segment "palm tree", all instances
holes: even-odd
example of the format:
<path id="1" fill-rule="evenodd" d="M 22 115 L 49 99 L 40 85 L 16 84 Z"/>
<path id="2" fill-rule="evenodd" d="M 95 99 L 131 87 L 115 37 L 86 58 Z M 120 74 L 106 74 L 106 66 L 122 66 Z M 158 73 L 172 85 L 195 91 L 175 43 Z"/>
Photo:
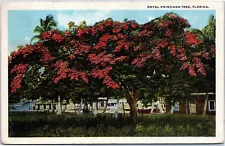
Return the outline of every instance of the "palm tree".
<path id="1" fill-rule="evenodd" d="M 36 26 L 36 27 L 33 32 L 37 34 L 38 35 L 33 36 L 31 40 L 31 42 L 37 39 L 38 40 L 40 39 L 40 35 L 44 32 L 56 29 L 57 25 L 56 21 L 54 19 L 53 15 L 50 14 L 46 16 L 45 20 L 41 19 L 40 20 L 40 26 Z"/>

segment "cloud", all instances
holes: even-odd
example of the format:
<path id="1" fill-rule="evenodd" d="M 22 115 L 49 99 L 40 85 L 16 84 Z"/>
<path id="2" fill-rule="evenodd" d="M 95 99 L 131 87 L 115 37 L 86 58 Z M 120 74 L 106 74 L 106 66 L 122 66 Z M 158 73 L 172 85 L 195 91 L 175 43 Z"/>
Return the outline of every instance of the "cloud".
<path id="1" fill-rule="evenodd" d="M 26 36 L 24 39 L 24 41 L 27 42 L 25 43 L 30 42 L 31 38 Z"/>
<path id="2" fill-rule="evenodd" d="M 79 23 L 85 20 L 87 25 L 92 25 L 97 22 L 105 19 L 109 17 L 109 15 L 110 11 L 106 11 L 106 10 L 104 11 L 78 11 L 74 12 L 71 14 L 62 13 L 62 12 L 57 13 L 56 19 L 57 19 L 59 27 L 60 26 L 62 26 L 66 28 L 68 27 L 68 23 L 71 21 L 75 22 L 76 25 L 79 25 Z"/>
<path id="3" fill-rule="evenodd" d="M 154 19 L 155 19 L 155 17 L 149 16 L 148 19 L 148 21 L 150 21 Z"/>

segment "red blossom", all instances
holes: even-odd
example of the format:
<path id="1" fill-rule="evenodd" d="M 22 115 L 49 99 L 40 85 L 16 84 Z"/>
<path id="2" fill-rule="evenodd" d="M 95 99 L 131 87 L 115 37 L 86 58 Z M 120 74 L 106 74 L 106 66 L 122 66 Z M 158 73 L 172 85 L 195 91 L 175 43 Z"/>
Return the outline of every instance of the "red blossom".
<path id="1" fill-rule="evenodd" d="M 39 60 L 42 62 L 47 63 L 49 62 L 47 61 L 51 61 L 55 59 L 53 56 L 52 58 L 52 56 L 48 50 L 44 50 L 46 51 L 42 51 L 43 58 Z"/>
<path id="2" fill-rule="evenodd" d="M 68 62 L 66 61 L 59 60 L 61 61 L 57 61 L 54 66 L 55 66 L 55 70 L 57 71 L 57 75 L 58 75 L 54 80 L 55 83 L 57 83 L 62 79 L 67 78 L 67 74 L 69 71 L 68 67 L 67 69 L 68 65 Z"/>
<path id="3" fill-rule="evenodd" d="M 182 68 L 181 66 L 180 70 L 184 70 L 189 68 L 189 64 L 185 62 L 182 64 Z"/>
<path id="4" fill-rule="evenodd" d="M 171 37 L 173 33 L 172 33 L 171 29 L 168 29 L 166 32 L 165 36 L 170 37 Z"/>
<path id="5" fill-rule="evenodd" d="M 152 56 L 147 53 L 142 53 L 137 57 L 139 58 L 134 59 L 131 63 L 131 64 L 136 66 L 137 67 L 143 67 L 144 66 L 146 61 L 148 61 L 146 60 L 152 57 Z"/>
<path id="6" fill-rule="evenodd" d="M 70 33 L 67 29 L 64 33 L 64 34 L 66 37 L 71 35 L 70 34 Z"/>
<path id="7" fill-rule="evenodd" d="M 175 45 L 171 45 L 169 48 L 171 54 L 174 56 L 176 55 L 176 46 Z"/>
<path id="8" fill-rule="evenodd" d="M 11 93 L 16 92 L 16 90 L 20 88 L 21 87 L 21 83 L 24 75 L 26 71 L 28 66 L 30 65 L 27 64 L 18 64 L 16 65 L 11 69 L 11 73 L 16 73 L 16 76 L 13 78 L 11 83 L 10 86 L 12 89 L 11 88 Z"/>
<path id="9" fill-rule="evenodd" d="M 120 52 L 123 48 L 125 45 L 129 45 L 125 43 L 125 41 L 123 40 L 117 42 L 117 45 L 115 49 L 114 52 Z M 128 49 L 128 48 L 125 48 Z M 127 47 L 128 47 L 128 46 Z"/>
<path id="10" fill-rule="evenodd" d="M 90 30 L 91 31 L 93 30 L 89 27 L 86 28 L 82 31 L 86 34 L 89 34 Z"/>
<path id="11" fill-rule="evenodd" d="M 95 27 L 92 27 L 91 32 L 92 32 L 92 36 L 96 35 L 97 32 Z"/>
<path id="12" fill-rule="evenodd" d="M 69 76 L 70 80 L 74 80 L 72 79 L 78 80 L 79 78 L 79 72 L 75 69 L 70 69 L 68 74 L 68 78 Z"/>
<path id="13" fill-rule="evenodd" d="M 168 42 L 164 39 L 160 39 L 162 40 L 156 41 L 158 42 L 156 47 L 157 49 L 164 48 L 168 45 Z"/>
<path id="14" fill-rule="evenodd" d="M 179 60 L 184 61 L 188 60 L 187 59 L 186 55 L 184 54 L 180 54 L 176 56 Z"/>
<path id="15" fill-rule="evenodd" d="M 194 66 L 190 65 L 188 69 L 189 69 L 189 74 L 192 76 L 197 76 L 196 72 L 195 74 Z"/>
<path id="16" fill-rule="evenodd" d="M 117 34 L 118 38 L 120 38 L 125 40 L 127 37 L 127 36 L 121 33 L 119 33 Z"/>
<path id="17" fill-rule="evenodd" d="M 124 30 L 128 29 L 129 28 L 127 24 L 125 22 L 122 26 Z"/>
<path id="18" fill-rule="evenodd" d="M 209 53 L 204 51 L 202 54 L 204 58 L 208 60 L 209 58 L 210 60 Z"/>
<path id="19" fill-rule="evenodd" d="M 26 68 L 28 67 L 28 64 L 19 64 L 15 65 L 11 70 L 11 73 L 15 73 L 14 72 L 18 74 L 24 74 L 22 73 L 26 72 Z"/>
<path id="20" fill-rule="evenodd" d="M 126 43 L 124 47 L 126 51 L 129 51 L 129 45 L 127 44 Z"/>
<path id="21" fill-rule="evenodd" d="M 115 58 L 110 61 L 110 64 L 115 64 L 117 62 L 121 62 L 128 59 L 128 57 L 126 56 L 122 56 Z"/>
<path id="22" fill-rule="evenodd" d="M 157 49 L 156 48 L 153 52 L 153 58 L 156 60 L 161 60 L 162 58 L 160 51 Z"/>
<path id="23" fill-rule="evenodd" d="M 143 60 L 137 62 L 135 66 L 141 68 L 139 67 L 143 67 L 145 62 L 145 59 L 141 59 Z"/>
<path id="24" fill-rule="evenodd" d="M 118 34 L 121 30 L 121 28 L 116 28 L 112 30 L 113 33 Z"/>
<path id="25" fill-rule="evenodd" d="M 99 31 L 102 32 L 104 31 L 104 28 L 102 24 L 101 23 L 98 27 Z"/>
<path id="26" fill-rule="evenodd" d="M 180 54 L 184 54 L 185 53 L 185 49 L 183 47 L 179 46 L 178 45 L 177 52 Z"/>
<path id="27" fill-rule="evenodd" d="M 119 84 L 112 80 L 113 79 L 109 76 L 106 76 L 104 79 L 103 83 L 106 84 L 107 87 L 110 88 L 117 89 L 121 86 Z"/>
<path id="28" fill-rule="evenodd" d="M 167 20 L 163 20 L 159 22 L 158 26 L 161 27 L 166 27 L 170 24 L 169 23 Z"/>
<path id="29" fill-rule="evenodd" d="M 132 28 L 135 29 L 138 27 L 138 24 L 134 22 L 132 22 L 131 25 Z"/>
<path id="30" fill-rule="evenodd" d="M 180 18 L 180 22 L 186 24 L 187 24 L 187 20 L 183 18 Z"/>
<path id="31" fill-rule="evenodd" d="M 83 33 L 84 33 L 82 29 L 80 28 L 78 28 L 77 31 L 77 35 L 78 37 L 82 37 Z"/>
<path id="32" fill-rule="evenodd" d="M 197 35 L 195 34 L 190 32 L 186 32 L 184 35 L 185 35 L 186 41 L 188 44 L 198 45 L 199 43 L 198 38 L 197 40 Z"/>
<path id="33" fill-rule="evenodd" d="M 90 76 L 93 76 L 95 78 L 101 79 L 105 78 L 112 69 L 112 67 L 110 66 L 108 66 L 103 69 L 95 69 L 91 71 Z"/>
<path id="34" fill-rule="evenodd" d="M 28 54 L 26 47 L 22 47 L 22 49 L 21 47 L 19 51 L 23 54 L 24 59 Z"/>
<path id="35" fill-rule="evenodd" d="M 43 32 L 41 35 L 42 38 L 45 39 L 50 39 L 51 33 L 51 31 L 46 31 L 48 32 Z"/>
<path id="36" fill-rule="evenodd" d="M 140 46 L 138 46 L 134 48 L 134 51 L 138 51 L 142 49 Z"/>
<path id="37" fill-rule="evenodd" d="M 54 41 L 59 43 L 63 41 L 63 37 L 59 34 L 57 34 L 55 33 L 52 37 Z"/>
<path id="38" fill-rule="evenodd" d="M 20 55 L 20 52 L 18 51 L 14 51 L 12 57 L 15 58 L 16 58 L 16 56 Z"/>
<path id="39" fill-rule="evenodd" d="M 115 35 L 113 35 L 112 38 L 112 40 L 117 41 L 118 39 L 119 38 Z"/>
<path id="40" fill-rule="evenodd" d="M 147 31 L 145 28 L 144 30 L 143 30 L 139 33 L 139 37 L 140 36 L 146 35 Z"/>
<path id="41" fill-rule="evenodd" d="M 97 54 L 99 55 L 93 54 L 93 53 L 88 55 L 88 58 L 91 63 L 96 65 L 99 64 L 103 66 L 107 65 L 107 63 L 110 63 L 112 59 L 114 56 L 115 55 L 110 54 L 106 54 L 106 51 L 101 52 L 103 53 Z"/>
<path id="42" fill-rule="evenodd" d="M 198 73 L 199 72 L 204 76 L 206 76 L 206 73 L 203 66 L 202 66 L 198 69 Z"/>
<path id="43" fill-rule="evenodd" d="M 88 79 L 86 73 L 82 72 L 79 73 L 79 74 L 81 78 L 84 82 L 88 83 Z"/>
<path id="44" fill-rule="evenodd" d="M 99 42 L 103 43 L 107 43 L 107 41 L 108 41 L 113 38 L 112 37 L 112 36 L 108 34 L 104 34 L 99 40 Z"/>
<path id="45" fill-rule="evenodd" d="M 196 57 L 192 58 L 192 60 L 193 62 L 199 64 L 197 63 L 201 63 L 201 62 L 200 58 Z"/>
<path id="46" fill-rule="evenodd" d="M 12 89 L 11 88 L 11 93 L 17 92 L 15 91 L 21 87 L 22 77 L 23 79 L 23 74 L 18 74 L 18 75 L 14 77 L 10 85 L 10 86 Z"/>
<path id="47" fill-rule="evenodd" d="M 110 20 L 106 20 L 104 23 L 105 26 L 110 26 L 114 23 Z"/>

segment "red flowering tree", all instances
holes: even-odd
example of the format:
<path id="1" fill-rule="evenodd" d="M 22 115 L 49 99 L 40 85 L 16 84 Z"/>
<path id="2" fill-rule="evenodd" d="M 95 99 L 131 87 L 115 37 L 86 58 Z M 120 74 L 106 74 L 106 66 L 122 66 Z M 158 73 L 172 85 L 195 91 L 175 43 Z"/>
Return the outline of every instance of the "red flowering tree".
<path id="1" fill-rule="evenodd" d="M 99 22 L 92 26 L 88 26 L 78 27 L 64 31 L 55 30 L 42 33 L 42 41 L 33 45 L 25 46 L 14 52 L 9 59 L 10 72 L 13 74 L 10 80 L 10 92 L 14 93 L 21 87 L 21 83 L 26 72 L 34 64 L 40 64 L 51 72 L 51 81 L 60 88 L 63 85 L 69 87 L 69 83 L 73 82 L 75 86 L 81 87 L 87 84 L 91 84 L 97 80 L 104 84 L 110 91 L 119 91 L 121 96 L 125 96 L 130 106 L 130 116 L 133 127 L 136 127 L 137 119 L 137 102 L 141 97 L 141 93 L 143 88 L 147 89 L 154 95 L 159 86 L 159 81 L 162 79 L 172 80 L 175 76 L 190 76 L 195 77 L 199 75 L 206 76 L 205 68 L 208 68 L 201 60 L 208 59 L 215 54 L 215 46 L 206 46 L 197 34 L 186 30 L 190 26 L 187 20 L 173 13 L 168 13 L 163 16 L 155 19 L 148 23 L 141 25 L 134 21 L 117 22 L 109 19 Z"/>

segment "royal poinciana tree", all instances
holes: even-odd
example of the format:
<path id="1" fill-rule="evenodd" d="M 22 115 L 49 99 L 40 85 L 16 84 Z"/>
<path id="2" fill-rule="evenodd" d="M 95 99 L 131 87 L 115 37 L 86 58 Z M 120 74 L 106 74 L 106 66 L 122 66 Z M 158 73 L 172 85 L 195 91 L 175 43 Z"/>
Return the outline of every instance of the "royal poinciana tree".
<path id="1" fill-rule="evenodd" d="M 209 46 L 195 33 L 186 30 L 190 25 L 187 20 L 174 13 L 168 13 L 160 17 L 155 19 L 145 24 L 139 24 L 134 21 L 125 20 L 124 22 L 120 22 L 114 21 L 110 18 L 103 21 L 99 22 L 92 26 L 73 27 L 73 28 L 65 31 L 55 30 L 48 31 L 41 33 L 38 43 L 21 47 L 18 51 L 14 51 L 9 58 L 9 74 L 10 72 L 9 84 L 10 94 L 16 94 L 24 86 L 24 79 L 27 73 L 31 69 L 38 65 L 43 68 L 51 81 L 49 88 L 55 87 L 59 88 L 62 86 L 69 87 L 62 90 L 58 90 L 57 94 L 71 92 L 71 84 L 75 87 L 83 87 L 89 84 L 93 84 L 95 81 L 99 82 L 111 91 L 119 91 L 120 95 L 126 98 L 130 106 L 130 111 L 131 123 L 135 128 L 137 121 L 137 101 L 142 98 L 142 92 L 148 92 L 148 98 L 153 98 L 158 90 L 162 80 L 168 80 L 167 85 L 175 83 L 174 79 L 181 77 L 188 77 L 207 76 L 206 69 L 208 64 L 203 64 L 203 60 L 208 60 L 215 55 L 215 45 Z"/>

